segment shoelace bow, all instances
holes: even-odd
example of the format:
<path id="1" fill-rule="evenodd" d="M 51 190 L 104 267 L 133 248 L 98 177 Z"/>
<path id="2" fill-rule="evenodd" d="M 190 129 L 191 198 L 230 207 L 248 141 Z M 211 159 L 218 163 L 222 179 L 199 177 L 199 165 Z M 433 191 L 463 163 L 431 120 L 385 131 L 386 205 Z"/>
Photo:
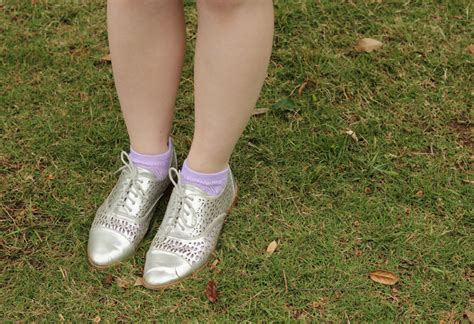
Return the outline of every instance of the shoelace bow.
<path id="1" fill-rule="evenodd" d="M 141 185 L 143 181 L 138 179 L 139 171 L 137 167 L 133 163 L 131 159 L 125 151 L 121 151 L 121 161 L 123 162 L 123 166 L 118 169 L 116 173 L 120 172 L 123 170 L 127 169 L 127 172 L 130 178 L 130 183 L 126 184 L 127 188 L 124 189 L 125 194 L 122 205 L 128 212 L 132 212 L 133 204 L 134 206 L 138 197 L 145 199 L 145 193 Z M 127 203 L 130 202 L 132 206 Z"/>
<path id="2" fill-rule="evenodd" d="M 201 196 L 198 191 L 194 192 L 189 192 L 189 190 L 193 191 L 192 187 L 188 189 L 187 193 L 184 189 L 180 177 L 180 172 L 174 168 L 169 168 L 169 177 L 176 190 L 175 192 L 178 197 L 177 205 L 179 204 L 177 212 L 177 219 L 170 219 L 168 225 L 173 225 L 175 220 L 179 227 L 183 230 L 186 228 L 191 228 L 195 226 L 197 222 L 196 212 L 192 204 L 195 196 Z M 189 224 L 187 221 L 183 216 L 191 216 L 191 221 Z M 177 180 L 174 179 L 173 175 L 175 175 Z"/>

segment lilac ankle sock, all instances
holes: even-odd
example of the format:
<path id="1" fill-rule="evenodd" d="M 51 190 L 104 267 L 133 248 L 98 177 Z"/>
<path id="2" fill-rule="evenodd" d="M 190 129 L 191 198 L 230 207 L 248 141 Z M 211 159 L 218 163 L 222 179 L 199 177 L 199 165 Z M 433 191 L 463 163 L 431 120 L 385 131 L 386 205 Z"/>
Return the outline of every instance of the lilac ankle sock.
<path id="1" fill-rule="evenodd" d="M 215 173 L 203 173 L 197 172 L 191 169 L 188 165 L 186 160 L 183 164 L 180 174 L 181 181 L 185 184 L 188 183 L 196 186 L 211 196 L 218 196 L 224 189 L 227 182 L 228 175 L 229 171 L 229 166 L 222 171 Z"/>
<path id="2" fill-rule="evenodd" d="M 173 149 L 171 137 L 168 142 L 168 149 L 166 152 L 156 155 L 141 154 L 135 151 L 131 147 L 129 156 L 132 161 L 136 165 L 151 171 L 155 175 L 158 180 L 161 180 L 168 177 L 168 172 L 171 162 Z"/>

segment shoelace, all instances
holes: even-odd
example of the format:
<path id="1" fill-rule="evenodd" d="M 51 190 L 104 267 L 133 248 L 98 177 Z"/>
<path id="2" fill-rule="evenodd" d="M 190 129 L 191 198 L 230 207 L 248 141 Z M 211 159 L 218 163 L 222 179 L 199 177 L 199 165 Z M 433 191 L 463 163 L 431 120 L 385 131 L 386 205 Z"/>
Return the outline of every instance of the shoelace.
<path id="1" fill-rule="evenodd" d="M 180 177 L 180 172 L 174 168 L 169 168 L 169 177 L 176 190 L 175 192 L 178 197 L 178 204 L 181 204 L 178 208 L 177 215 L 177 219 L 170 219 L 168 225 L 172 226 L 176 222 L 181 229 L 181 230 L 185 230 L 185 228 L 191 228 L 195 226 L 197 222 L 197 218 L 195 209 L 193 208 L 192 203 L 194 201 L 194 197 L 202 195 L 198 191 L 186 193 L 182 185 Z M 189 224 L 184 216 L 191 216 L 191 221 Z M 175 175 L 177 180 L 174 179 L 173 175 Z M 192 186 L 189 190 L 193 191 Z"/>
<path id="2" fill-rule="evenodd" d="M 138 179 L 139 171 L 137 167 L 133 163 L 131 159 L 125 151 L 121 151 L 121 159 L 124 165 L 115 172 L 117 173 L 127 169 L 128 176 L 130 177 L 130 182 L 126 186 L 128 187 L 124 189 L 125 195 L 123 199 L 122 205 L 129 213 L 132 212 L 133 206 L 136 202 L 136 198 L 145 198 L 145 193 L 141 185 L 143 181 Z M 131 206 L 127 203 L 130 202 Z"/>

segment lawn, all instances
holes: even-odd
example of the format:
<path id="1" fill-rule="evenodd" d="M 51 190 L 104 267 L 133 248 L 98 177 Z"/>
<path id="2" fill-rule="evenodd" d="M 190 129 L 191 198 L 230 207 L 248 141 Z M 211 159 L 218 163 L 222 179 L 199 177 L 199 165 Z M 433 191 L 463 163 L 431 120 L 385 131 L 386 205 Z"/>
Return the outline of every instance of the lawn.
<path id="1" fill-rule="evenodd" d="M 0 7 L 0 96 L 2 141 L 0 160 L 1 179 L 0 246 L 0 318 L 4 321 L 93 321 L 186 320 L 209 321 L 265 320 L 364 321 L 467 321 L 467 313 L 474 310 L 474 130 L 473 56 L 465 49 L 474 42 L 473 5 L 471 1 L 279 1 L 275 1 L 276 29 L 269 73 L 256 108 L 269 109 L 253 116 L 236 149 L 231 164 L 241 190 L 239 202 L 228 218 L 220 243 L 211 261 L 219 260 L 215 269 L 207 268 L 170 290 L 152 291 L 133 285 L 142 273 L 145 253 L 167 205 L 161 200 L 153 227 L 135 257 L 120 267 L 103 272 L 90 269 L 85 257 L 88 233 L 95 211 L 115 182 L 113 172 L 120 166 L 119 151 L 129 149 L 127 136 L 114 86 L 110 63 L 100 59 L 108 53 L 104 3 L 100 1 L 2 1 Z M 180 162 L 185 158 L 193 133 L 192 63 L 197 14 L 193 2 L 186 3 L 188 48 L 173 132 Z M 384 47 L 371 53 L 354 51 L 356 42 L 364 36 L 382 41 Z M 393 286 L 373 282 L 368 275 L 375 270 L 387 270 L 401 279 Z M 210 279 L 217 283 L 218 299 L 212 304 L 204 293 Z M 279 244 L 271 256 L 265 251 L 272 240 Z"/>

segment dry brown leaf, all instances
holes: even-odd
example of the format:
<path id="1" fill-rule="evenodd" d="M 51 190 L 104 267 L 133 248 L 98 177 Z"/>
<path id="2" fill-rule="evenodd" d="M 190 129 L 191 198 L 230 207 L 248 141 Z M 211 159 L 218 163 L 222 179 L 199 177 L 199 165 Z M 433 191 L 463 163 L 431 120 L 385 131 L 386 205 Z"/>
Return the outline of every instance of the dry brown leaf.
<path id="1" fill-rule="evenodd" d="M 102 282 L 104 286 L 110 286 L 114 280 L 114 278 L 112 274 L 110 272 L 103 280 Z"/>
<path id="2" fill-rule="evenodd" d="M 127 280 L 123 278 L 117 277 L 116 280 L 117 285 L 122 288 L 126 289 L 129 288 L 129 284 L 130 285 L 128 281 Z"/>
<path id="3" fill-rule="evenodd" d="M 474 55 L 474 44 L 470 44 L 472 45 L 467 46 L 465 50 L 466 50 L 466 52 L 472 55 Z"/>
<path id="4" fill-rule="evenodd" d="M 272 241 L 268 246 L 266 252 L 270 255 L 272 255 L 274 253 L 278 246 L 278 243 L 276 241 Z"/>
<path id="5" fill-rule="evenodd" d="M 135 280 L 134 286 L 143 286 L 143 278 L 141 277 L 137 277 L 136 282 Z"/>
<path id="6" fill-rule="evenodd" d="M 219 260 L 217 259 L 215 260 L 214 260 L 210 267 L 210 270 L 212 270 L 216 269 L 216 267 L 219 262 Z"/>
<path id="7" fill-rule="evenodd" d="M 424 195 L 423 191 L 419 190 L 418 192 L 417 190 L 416 197 L 420 198 L 424 196 Z"/>
<path id="8" fill-rule="evenodd" d="M 100 58 L 101 61 L 110 62 L 111 62 L 111 55 L 109 54 L 106 55 Z"/>
<path id="9" fill-rule="evenodd" d="M 300 96 L 301 96 L 303 92 L 307 85 L 314 85 L 315 83 L 314 81 L 307 79 L 308 80 L 304 80 L 300 86 L 299 85 L 297 92 L 299 97 Z"/>
<path id="10" fill-rule="evenodd" d="M 387 271 L 381 270 L 376 270 L 370 273 L 370 279 L 374 281 L 375 282 L 380 283 L 386 285 L 392 285 L 396 284 L 399 280 L 399 277 L 393 273 Z"/>
<path id="11" fill-rule="evenodd" d="M 329 302 L 329 298 L 325 297 L 323 297 L 316 301 L 314 301 L 310 303 L 310 307 L 314 309 L 324 309 L 327 305 Z"/>
<path id="12" fill-rule="evenodd" d="M 306 79 L 299 87 L 297 92 L 299 97 L 300 95 L 301 97 L 301 95 L 308 82 Z"/>
<path id="13" fill-rule="evenodd" d="M 259 115 L 267 113 L 269 109 L 267 108 L 258 108 L 254 110 L 252 114 L 253 115 Z"/>
<path id="14" fill-rule="evenodd" d="M 349 129 L 350 130 L 345 131 L 346 134 L 350 136 L 351 136 L 352 139 L 356 142 L 358 142 L 358 138 L 355 132 Z"/>
<path id="15" fill-rule="evenodd" d="M 79 92 L 79 96 L 82 101 L 84 101 L 88 100 L 89 97 L 88 97 L 87 93 L 83 92 Z"/>
<path id="16" fill-rule="evenodd" d="M 369 53 L 376 50 L 380 49 L 383 45 L 383 43 L 375 39 L 369 38 L 363 38 L 358 41 L 354 49 L 358 52 L 367 52 Z"/>
<path id="17" fill-rule="evenodd" d="M 93 319 L 93 323 L 99 323 L 101 321 L 101 317 L 99 316 L 97 316 Z"/>
<path id="18" fill-rule="evenodd" d="M 421 82 L 421 85 L 428 88 L 436 88 L 436 83 L 431 79 L 426 79 Z"/>
<path id="19" fill-rule="evenodd" d="M 359 257 L 363 255 L 363 252 L 360 250 L 356 250 L 355 253 L 356 257 Z"/>
<path id="20" fill-rule="evenodd" d="M 208 299 L 211 303 L 213 303 L 217 301 L 217 288 L 216 283 L 212 280 L 210 280 L 207 285 L 206 291 L 206 295 Z"/>
<path id="21" fill-rule="evenodd" d="M 466 309 L 465 314 L 471 324 L 474 324 L 474 312 L 467 310 Z"/>

